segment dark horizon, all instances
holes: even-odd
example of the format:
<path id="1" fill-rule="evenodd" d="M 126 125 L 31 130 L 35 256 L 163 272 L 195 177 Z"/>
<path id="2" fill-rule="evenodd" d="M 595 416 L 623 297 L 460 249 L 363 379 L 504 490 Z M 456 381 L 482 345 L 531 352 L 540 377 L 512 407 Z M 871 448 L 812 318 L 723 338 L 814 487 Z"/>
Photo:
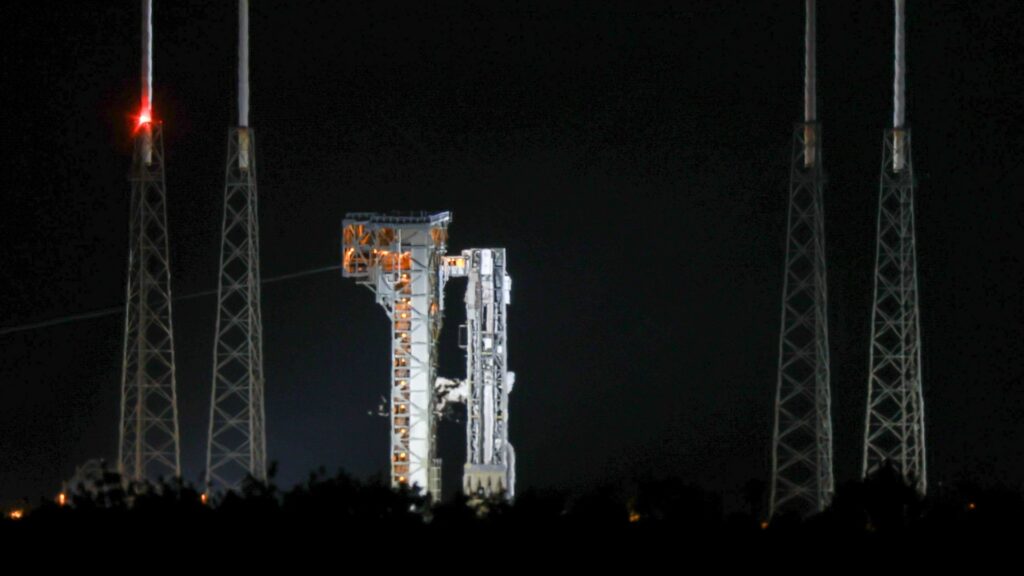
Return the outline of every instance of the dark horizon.
<path id="1" fill-rule="evenodd" d="M 509 315 L 511 368 L 518 374 L 510 414 L 520 488 L 582 489 L 643 475 L 672 476 L 737 498 L 748 479 L 769 480 L 791 131 L 803 112 L 803 1 L 687 3 L 654 2 L 639 8 L 610 3 L 405 6 L 261 1 L 252 5 L 252 124 L 257 134 L 263 277 L 340 264 L 340 220 L 349 211 L 452 210 L 450 252 L 477 245 L 506 246 L 514 288 Z M 913 131 L 929 484 L 934 488 L 961 480 L 1024 485 L 1021 302 L 1023 140 L 1017 77 L 1024 64 L 1024 15 L 1015 2 L 909 1 L 907 119 Z M 123 304 L 132 119 L 138 108 L 138 1 L 113 3 L 16 3 L 4 5 L 6 30 L 0 41 L 3 216 L 0 220 L 0 328 Z M 822 122 L 836 474 L 840 482 L 858 477 L 863 437 L 874 242 L 883 132 L 892 116 L 892 1 L 872 1 L 818 7 L 818 114 Z M 320 465 L 365 477 L 387 468 L 387 422 L 370 414 L 387 393 L 387 321 L 369 292 L 335 272 L 267 286 L 263 294 L 269 456 L 279 463 L 278 483 L 289 487 Z M 0 499 L 50 497 L 87 458 L 116 458 L 123 319 L 117 315 L 1 337 L 0 350 Z M 235 119 L 235 2 L 155 3 L 154 112 L 164 125 L 174 295 L 215 288 L 227 128 Z M 205 457 L 215 304 L 209 297 L 174 304 L 183 469 L 187 480 L 198 481 Z M 459 293 L 449 291 L 440 375 L 462 375 Z M 457 490 L 464 449 L 462 423 L 441 424 L 445 493 Z"/>

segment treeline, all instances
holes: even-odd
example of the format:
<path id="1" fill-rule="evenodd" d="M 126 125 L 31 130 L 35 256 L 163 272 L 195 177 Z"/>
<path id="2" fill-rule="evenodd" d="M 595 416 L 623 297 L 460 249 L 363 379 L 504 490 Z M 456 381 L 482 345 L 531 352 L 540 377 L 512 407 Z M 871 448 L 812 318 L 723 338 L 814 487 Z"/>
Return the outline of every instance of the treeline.
<path id="1" fill-rule="evenodd" d="M 841 485 L 827 511 L 809 518 L 780 514 L 767 523 L 756 495 L 748 497 L 748 511 L 724 513 L 721 495 L 672 479 L 652 479 L 580 493 L 525 491 L 510 504 L 501 499 L 471 499 L 460 496 L 451 501 L 431 505 L 427 498 L 409 490 L 394 490 L 381 481 L 361 481 L 341 472 L 331 476 L 321 470 L 293 489 L 281 491 L 272 483 L 246 482 L 241 492 L 207 499 L 197 487 L 178 480 L 155 483 L 124 483 L 115 472 L 106 472 L 89 487 L 79 486 L 62 502 L 42 502 L 17 520 L 6 518 L 0 523 L 1 536 L 75 534 L 79 538 L 151 538 L 157 534 L 174 534 L 198 541 L 247 539 L 251 542 L 295 541 L 358 544 L 379 552 L 387 549 L 387 542 L 459 542 L 482 553 L 491 542 L 533 542 L 550 549 L 568 541 L 614 542 L 620 551 L 667 542 L 738 541 L 772 544 L 837 537 L 870 540 L 913 537 L 938 538 L 988 537 L 1019 533 L 1024 519 L 1024 500 L 1019 490 L 992 488 L 984 490 L 965 485 L 954 489 L 932 487 L 932 495 L 922 500 L 897 474 L 884 470 L 868 480 Z"/>

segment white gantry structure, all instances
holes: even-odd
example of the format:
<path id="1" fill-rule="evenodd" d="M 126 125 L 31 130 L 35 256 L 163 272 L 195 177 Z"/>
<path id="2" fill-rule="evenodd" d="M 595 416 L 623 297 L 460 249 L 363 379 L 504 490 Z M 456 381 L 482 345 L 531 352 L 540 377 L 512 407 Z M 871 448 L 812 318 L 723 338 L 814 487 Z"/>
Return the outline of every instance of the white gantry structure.
<path id="1" fill-rule="evenodd" d="M 891 466 L 922 495 L 926 492 L 927 480 L 922 379 L 914 207 L 915 184 L 911 156 L 910 130 L 905 124 L 905 74 L 906 64 L 904 44 L 905 0 L 895 0 L 895 66 L 893 127 L 884 132 L 879 202 L 868 394 L 862 473 L 865 477 L 883 466 Z"/>
<path id="2" fill-rule="evenodd" d="M 440 498 L 440 461 L 436 456 L 436 423 L 447 403 L 464 401 L 467 406 L 467 460 L 464 471 L 463 490 L 468 494 L 514 496 L 514 451 L 508 440 L 508 398 L 514 382 L 514 374 L 508 371 L 506 317 L 512 289 L 504 249 L 469 249 L 456 256 L 446 256 L 449 212 L 408 216 L 371 213 L 348 213 L 343 223 L 343 276 L 355 279 L 372 290 L 391 321 L 390 465 L 392 486 L 418 486 L 436 500 Z M 443 322 L 443 293 L 450 278 L 467 278 L 466 306 L 467 321 L 460 339 L 466 351 L 466 379 L 458 380 L 438 377 L 437 344 Z"/>
<path id="3" fill-rule="evenodd" d="M 437 366 L 437 342 L 442 322 L 441 307 L 443 299 L 438 271 L 447 247 L 447 229 L 451 215 L 447 212 L 420 216 L 392 216 L 364 213 L 348 214 L 343 223 L 343 276 L 357 280 L 375 292 L 377 302 L 385 309 L 391 323 L 390 396 L 389 400 L 391 481 L 392 486 L 418 486 L 436 499 L 440 497 L 440 463 L 436 457 L 435 383 Z"/>

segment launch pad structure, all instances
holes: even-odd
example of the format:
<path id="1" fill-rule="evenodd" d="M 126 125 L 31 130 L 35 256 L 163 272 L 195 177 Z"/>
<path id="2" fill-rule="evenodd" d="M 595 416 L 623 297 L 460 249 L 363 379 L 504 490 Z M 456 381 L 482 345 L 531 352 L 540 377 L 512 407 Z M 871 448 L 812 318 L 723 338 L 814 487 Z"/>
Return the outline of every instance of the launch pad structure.
<path id="1" fill-rule="evenodd" d="M 446 256 L 450 212 L 391 215 L 372 213 L 349 213 L 343 221 L 343 277 L 352 278 L 371 289 L 391 322 L 390 396 L 389 401 L 391 485 L 420 487 L 436 501 L 441 497 L 441 463 L 436 451 L 437 421 L 448 402 L 467 403 L 467 461 L 464 468 L 463 489 L 469 495 L 514 495 L 514 451 L 508 440 L 508 396 L 514 383 L 514 374 L 507 370 L 506 317 L 512 289 L 504 249 L 469 249 L 456 256 Z M 437 343 L 443 324 L 444 288 L 450 279 L 467 277 L 466 307 L 467 317 L 460 340 L 466 351 L 466 378 L 461 380 L 438 377 Z"/>

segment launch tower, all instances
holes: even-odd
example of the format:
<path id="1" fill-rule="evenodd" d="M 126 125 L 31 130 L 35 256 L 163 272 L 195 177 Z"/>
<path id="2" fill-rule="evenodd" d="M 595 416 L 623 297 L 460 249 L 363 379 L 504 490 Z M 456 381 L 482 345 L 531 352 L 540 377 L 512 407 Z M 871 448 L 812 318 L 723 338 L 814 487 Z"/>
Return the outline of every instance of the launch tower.
<path id="1" fill-rule="evenodd" d="M 401 216 L 366 213 L 349 213 L 343 221 L 343 276 L 355 280 L 371 289 L 391 322 L 390 399 L 390 452 L 392 486 L 418 486 L 436 499 L 440 499 L 440 462 L 435 453 L 436 423 L 434 390 L 437 366 L 437 341 L 442 325 L 443 288 L 440 281 L 439 268 L 447 247 L 447 229 L 451 218 L 448 212 Z"/>

